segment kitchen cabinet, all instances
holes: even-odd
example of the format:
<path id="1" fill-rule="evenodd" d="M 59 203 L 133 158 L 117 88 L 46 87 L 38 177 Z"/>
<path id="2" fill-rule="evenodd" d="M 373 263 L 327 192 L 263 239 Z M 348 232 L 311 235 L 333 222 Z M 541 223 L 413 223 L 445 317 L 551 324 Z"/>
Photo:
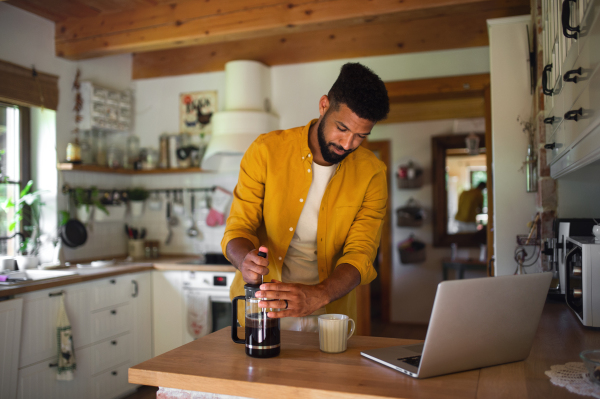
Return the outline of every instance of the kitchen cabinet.
<path id="1" fill-rule="evenodd" d="M 0 398 L 11 399 L 16 398 L 17 388 L 17 380 L 19 357 L 19 351 L 21 335 L 21 325 L 23 302 L 24 301 L 20 298 L 0 302 Z"/>
<path id="2" fill-rule="evenodd" d="M 544 0 L 542 4 L 542 33 L 544 69 L 543 77 L 545 112 L 545 121 L 548 125 L 546 143 L 548 164 L 553 178 L 557 178 L 600 159 L 600 0 Z"/>
<path id="3" fill-rule="evenodd" d="M 138 385 L 128 384 L 126 374 L 129 367 L 152 357 L 151 313 L 151 282 L 150 271 L 101 279 L 86 283 L 69 285 L 58 289 L 43 290 L 21 295 L 23 303 L 22 341 L 19 368 L 17 394 L 19 398 L 89 398 L 108 399 L 120 396 L 135 389 Z M 56 324 L 61 293 L 64 297 L 65 305 L 72 328 L 77 364 L 74 381 L 56 381 L 56 369 L 50 365 L 56 363 L 57 353 Z"/>
<path id="4" fill-rule="evenodd" d="M 154 345 L 153 355 L 157 356 L 180 346 L 184 344 L 183 335 L 184 299 L 182 285 L 183 272 L 179 271 L 154 271 L 152 274 L 152 284 L 153 288 L 152 293 L 153 323 L 152 330 Z"/>

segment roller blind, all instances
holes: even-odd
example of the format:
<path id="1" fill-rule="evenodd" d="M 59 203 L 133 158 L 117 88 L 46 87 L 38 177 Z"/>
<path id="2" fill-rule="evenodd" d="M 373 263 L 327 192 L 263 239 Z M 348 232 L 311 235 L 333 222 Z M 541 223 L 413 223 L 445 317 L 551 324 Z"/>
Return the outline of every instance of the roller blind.
<path id="1" fill-rule="evenodd" d="M 8 62 L 0 60 L 0 100 L 18 105 L 27 106 L 33 106 L 56 110 L 58 103 L 58 76 L 43 73 L 27 68 Z"/>

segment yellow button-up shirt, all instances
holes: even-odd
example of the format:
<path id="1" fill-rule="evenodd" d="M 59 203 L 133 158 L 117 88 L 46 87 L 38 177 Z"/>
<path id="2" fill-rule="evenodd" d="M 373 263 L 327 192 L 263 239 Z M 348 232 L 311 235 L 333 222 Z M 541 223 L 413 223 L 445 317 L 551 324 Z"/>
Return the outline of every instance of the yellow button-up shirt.
<path id="1" fill-rule="evenodd" d="M 312 167 L 313 155 L 308 145 L 308 136 L 311 125 L 317 121 L 313 120 L 305 126 L 262 134 L 252 143 L 241 161 L 239 177 L 221 245 L 225 255 L 228 242 L 235 238 L 244 237 L 251 241 L 257 249 L 262 244 L 268 247 L 269 274 L 264 277 L 264 281 L 281 280 L 282 266 L 312 181 Z M 372 152 L 362 147 L 358 148 L 339 163 L 327 187 L 322 199 L 318 218 L 317 235 L 317 250 L 319 281 L 325 280 L 339 264 L 350 263 L 361 273 L 361 284 L 368 284 L 377 276 L 373 263 L 379 244 L 386 208 L 387 196 L 386 167 Z M 327 313 L 345 314 L 356 320 L 356 296 L 354 291 L 325 306 Z M 231 298 L 244 294 L 244 283 L 241 272 L 237 271 L 230 290 Z M 243 323 L 243 309 L 238 320 Z"/>

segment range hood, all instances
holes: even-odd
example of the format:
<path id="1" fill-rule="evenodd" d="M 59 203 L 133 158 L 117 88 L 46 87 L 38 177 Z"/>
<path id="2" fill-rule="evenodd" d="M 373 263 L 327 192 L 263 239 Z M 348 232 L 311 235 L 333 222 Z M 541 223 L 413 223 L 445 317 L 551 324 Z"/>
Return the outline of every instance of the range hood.
<path id="1" fill-rule="evenodd" d="M 269 132 L 279 128 L 279 117 L 271 112 L 271 91 L 270 68 L 260 62 L 247 60 L 229 61 L 225 67 L 225 110 L 212 115 L 212 136 L 202 162 L 202 169 L 222 171 L 239 170 L 240 162 L 243 155 L 250 145 L 260 134 Z"/>

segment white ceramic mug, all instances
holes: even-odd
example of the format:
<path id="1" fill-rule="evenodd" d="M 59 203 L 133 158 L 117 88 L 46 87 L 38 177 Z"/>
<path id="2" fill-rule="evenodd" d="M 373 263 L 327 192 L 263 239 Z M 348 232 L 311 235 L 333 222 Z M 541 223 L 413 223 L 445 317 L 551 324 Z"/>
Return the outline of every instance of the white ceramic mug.
<path id="1" fill-rule="evenodd" d="M 339 353 L 344 352 L 347 348 L 347 341 L 353 334 L 355 330 L 355 322 L 346 315 L 340 314 L 326 314 L 318 316 L 320 350 L 327 353 Z M 348 327 L 349 321 L 351 324 L 351 328 L 348 334 Z"/>

